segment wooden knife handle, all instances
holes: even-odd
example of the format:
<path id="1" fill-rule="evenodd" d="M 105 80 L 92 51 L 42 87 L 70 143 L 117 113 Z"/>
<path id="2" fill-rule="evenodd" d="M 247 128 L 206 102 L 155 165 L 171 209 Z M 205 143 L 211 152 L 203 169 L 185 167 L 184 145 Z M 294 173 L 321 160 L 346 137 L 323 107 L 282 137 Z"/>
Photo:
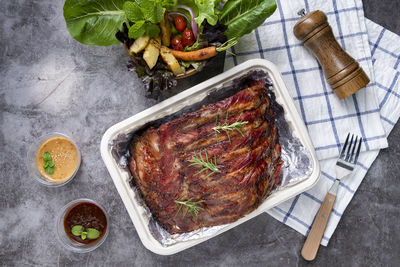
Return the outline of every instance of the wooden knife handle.
<path id="1" fill-rule="evenodd" d="M 311 230 L 302 249 L 301 254 L 305 260 L 312 261 L 316 256 L 318 250 L 330 216 L 336 197 L 337 196 L 328 192 L 325 198 L 315 219 Z"/>

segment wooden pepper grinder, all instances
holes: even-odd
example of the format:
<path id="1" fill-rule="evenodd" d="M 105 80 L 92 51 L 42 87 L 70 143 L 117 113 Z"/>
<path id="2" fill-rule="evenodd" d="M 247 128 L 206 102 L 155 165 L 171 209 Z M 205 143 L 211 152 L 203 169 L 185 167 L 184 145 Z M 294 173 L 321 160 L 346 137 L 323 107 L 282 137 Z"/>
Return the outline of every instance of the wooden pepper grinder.
<path id="1" fill-rule="evenodd" d="M 304 16 L 295 24 L 293 31 L 295 36 L 304 43 L 305 46 L 311 49 L 312 53 L 316 56 L 323 70 L 325 77 L 337 96 L 341 99 L 345 98 L 355 93 L 369 83 L 369 78 L 356 61 L 343 50 L 336 40 L 334 36 L 331 28 L 327 21 L 327 17 L 323 12 L 318 10 L 305 14 L 303 9 L 302 12 Z"/>

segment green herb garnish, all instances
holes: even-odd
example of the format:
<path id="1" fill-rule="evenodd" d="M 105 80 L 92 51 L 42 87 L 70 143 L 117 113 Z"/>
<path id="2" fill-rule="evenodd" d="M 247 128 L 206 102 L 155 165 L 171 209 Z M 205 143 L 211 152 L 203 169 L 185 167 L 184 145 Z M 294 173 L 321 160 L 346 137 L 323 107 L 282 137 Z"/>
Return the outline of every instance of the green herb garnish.
<path id="1" fill-rule="evenodd" d="M 86 238 L 91 239 L 95 239 L 99 238 L 100 234 L 100 233 L 97 229 L 91 228 L 86 229 L 86 232 L 83 226 L 79 225 L 76 225 L 71 228 L 71 233 L 75 236 L 80 236 L 82 240 L 85 240 Z"/>
<path id="2" fill-rule="evenodd" d="M 100 232 L 96 229 L 92 228 L 88 228 L 87 231 L 87 238 L 92 239 L 96 239 L 100 236 Z"/>
<path id="3" fill-rule="evenodd" d="M 81 239 L 84 240 L 85 240 L 87 236 L 87 231 L 86 233 L 85 231 L 81 233 Z"/>
<path id="4" fill-rule="evenodd" d="M 129 37 L 135 39 L 136 39 L 145 34 L 152 38 L 158 36 L 160 32 L 160 27 L 156 24 L 160 23 L 163 17 L 163 8 L 162 4 L 158 1 L 146 0 L 135 0 L 135 2 L 130 1 L 124 2 L 123 9 L 131 25 L 129 29 Z"/>
<path id="5" fill-rule="evenodd" d="M 192 198 L 187 199 L 189 200 L 184 201 L 182 200 L 185 196 L 184 194 L 176 200 L 175 201 L 179 208 L 175 216 L 176 217 L 181 211 L 183 215 L 181 216 L 184 218 L 188 212 L 192 215 L 193 218 L 197 218 L 198 214 L 200 209 L 204 209 L 202 207 L 198 206 L 200 203 L 205 202 L 205 200 L 193 201 L 192 202 Z M 187 207 L 186 208 L 184 212 L 183 211 L 183 206 Z"/>
<path id="6" fill-rule="evenodd" d="M 54 174 L 54 169 L 55 165 L 53 161 L 52 160 L 51 154 L 48 152 L 44 152 L 43 155 L 43 160 L 44 162 L 43 167 L 46 173 L 50 175 Z"/>
<path id="7" fill-rule="evenodd" d="M 82 233 L 84 229 L 83 226 L 79 225 L 76 225 L 71 228 L 71 233 L 75 236 L 80 236 Z"/>
<path id="8" fill-rule="evenodd" d="M 244 136 L 241 130 L 239 129 L 241 128 L 248 124 L 248 121 L 239 121 L 239 119 L 241 116 L 241 114 L 240 114 L 235 122 L 231 124 L 228 124 L 228 117 L 229 115 L 227 110 L 226 115 L 225 121 L 223 124 L 219 123 L 218 122 L 218 115 L 216 116 L 216 120 L 215 127 L 212 128 L 215 132 L 217 140 L 218 143 L 218 134 L 222 132 L 223 131 L 227 134 L 229 142 L 230 144 L 231 142 L 229 131 L 234 131 L 234 130 L 238 131 L 244 138 Z"/>
<path id="9" fill-rule="evenodd" d="M 208 169 L 209 170 L 211 171 L 208 175 L 203 178 L 204 179 L 208 178 L 208 177 L 214 173 L 220 173 L 220 171 L 217 167 L 217 160 L 215 154 L 213 159 L 209 159 L 206 150 L 205 153 L 205 160 L 202 155 L 202 151 L 201 150 L 198 154 L 198 156 L 194 155 L 191 160 L 187 160 L 192 163 L 188 166 L 193 166 L 195 165 L 202 166 L 204 167 L 193 176 L 195 176 L 203 172 Z M 214 162 L 213 160 L 214 158 Z"/>

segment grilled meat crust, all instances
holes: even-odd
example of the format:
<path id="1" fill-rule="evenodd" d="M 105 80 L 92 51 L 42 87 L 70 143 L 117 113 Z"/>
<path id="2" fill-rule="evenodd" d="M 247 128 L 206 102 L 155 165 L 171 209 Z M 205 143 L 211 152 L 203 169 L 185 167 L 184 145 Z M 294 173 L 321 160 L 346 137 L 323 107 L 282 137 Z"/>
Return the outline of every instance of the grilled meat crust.
<path id="1" fill-rule="evenodd" d="M 204 106 L 199 110 L 163 124 L 158 128 L 150 127 L 132 141 L 130 145 L 130 152 L 129 167 L 136 183 L 141 192 L 145 202 L 156 220 L 171 234 L 189 232 L 199 228 L 230 223 L 235 221 L 256 209 L 269 193 L 274 186 L 280 182 L 281 162 L 281 151 L 278 130 L 275 124 L 274 114 L 268 92 L 264 85 L 259 83 L 255 83 L 250 87 L 236 94 L 217 103 Z M 200 152 L 204 155 L 207 153 L 209 159 L 216 157 L 219 173 L 215 172 L 206 178 L 211 171 L 207 170 L 195 175 L 202 168 L 195 165 L 190 166 L 189 160 Z M 200 208 L 197 217 L 192 217 L 189 212 L 185 217 L 182 212 L 177 215 L 178 206 L 174 201 L 183 196 L 182 200 L 205 201 L 198 204 Z M 249 122 L 239 130 L 229 131 L 229 137 L 224 131 L 217 135 L 213 129 L 217 122 L 231 124 L 237 121 Z"/>

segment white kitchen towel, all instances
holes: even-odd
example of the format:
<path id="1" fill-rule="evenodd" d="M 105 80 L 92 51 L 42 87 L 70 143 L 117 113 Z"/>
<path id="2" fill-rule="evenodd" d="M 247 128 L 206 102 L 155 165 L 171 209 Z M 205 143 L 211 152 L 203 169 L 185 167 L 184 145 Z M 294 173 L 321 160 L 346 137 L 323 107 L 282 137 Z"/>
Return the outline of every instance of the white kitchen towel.
<path id="1" fill-rule="evenodd" d="M 269 211 L 270 215 L 306 236 L 311 228 L 312 223 L 328 190 L 335 180 L 335 165 L 337 156 L 347 132 L 353 132 L 363 136 L 366 140 L 357 165 L 352 174 L 341 181 L 337 199 L 321 244 L 327 245 L 343 213 L 379 152 L 379 149 L 387 146 L 387 137 L 400 116 L 400 37 L 365 18 L 361 0 L 347 1 L 342 0 L 324 1 L 284 1 L 278 1 L 278 10 L 260 28 L 238 44 L 233 51 L 239 56 L 226 58 L 226 68 L 252 58 L 265 58 L 277 64 L 304 120 L 317 150 L 322 172 L 319 182 L 311 189 L 285 202 Z M 335 35 L 342 47 L 358 61 L 370 78 L 371 82 L 367 88 L 360 90 L 356 95 L 345 100 L 338 100 L 332 92 L 322 75 L 321 69 L 314 58 L 293 36 L 292 29 L 297 20 L 296 13 L 300 8 L 305 8 L 307 12 L 318 9 L 326 13 Z"/>

